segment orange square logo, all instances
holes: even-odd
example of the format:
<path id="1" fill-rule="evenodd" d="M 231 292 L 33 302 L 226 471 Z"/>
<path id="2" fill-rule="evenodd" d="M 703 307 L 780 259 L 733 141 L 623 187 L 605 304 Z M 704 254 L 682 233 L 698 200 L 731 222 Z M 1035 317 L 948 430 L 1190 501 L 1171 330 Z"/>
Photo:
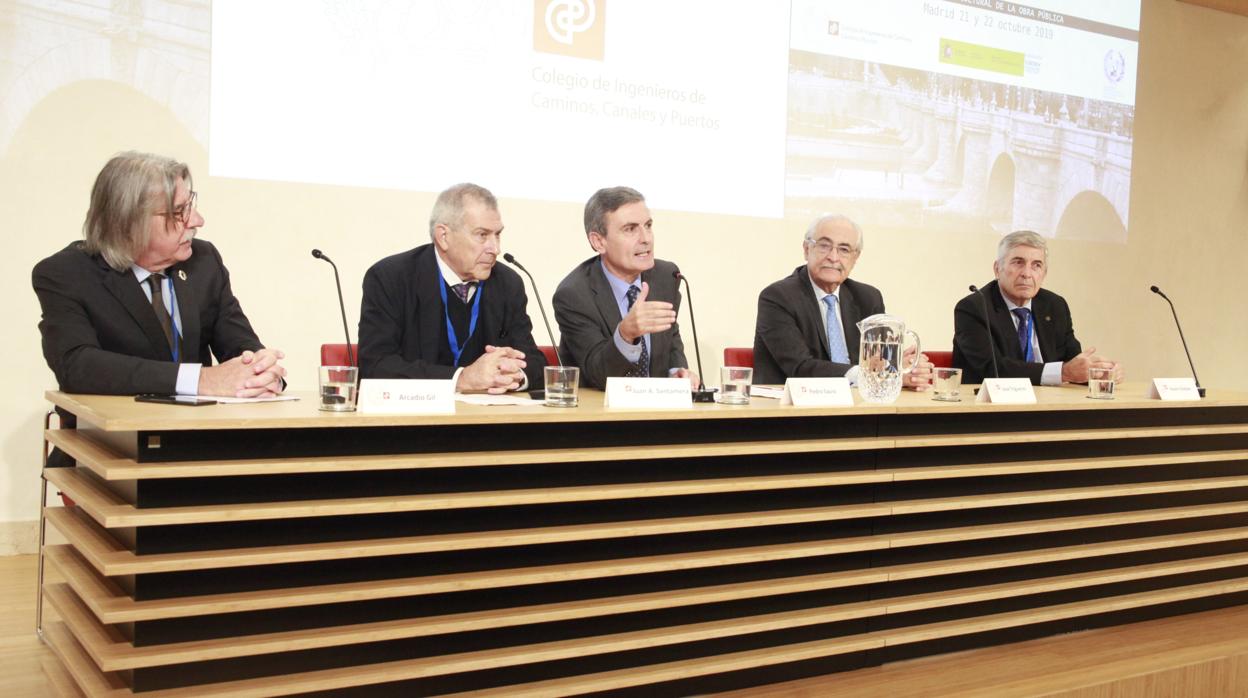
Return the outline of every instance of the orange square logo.
<path id="1" fill-rule="evenodd" d="M 534 51 L 602 61 L 604 57 L 605 41 L 605 0 L 534 0 Z"/>

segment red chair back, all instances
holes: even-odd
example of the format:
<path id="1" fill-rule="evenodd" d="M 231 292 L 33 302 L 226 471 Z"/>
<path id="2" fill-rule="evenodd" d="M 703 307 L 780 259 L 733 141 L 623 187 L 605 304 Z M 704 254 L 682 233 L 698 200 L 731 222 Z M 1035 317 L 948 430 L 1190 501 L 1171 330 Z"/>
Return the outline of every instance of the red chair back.
<path id="1" fill-rule="evenodd" d="M 555 347 L 547 345 L 539 345 L 538 348 L 543 354 L 546 360 L 547 366 L 556 366 L 560 364 L 555 348 Z"/>
<path id="2" fill-rule="evenodd" d="M 726 347 L 723 353 L 724 366 L 733 366 L 754 368 L 754 352 L 752 347 Z"/>
<path id="3" fill-rule="evenodd" d="M 348 344 L 342 343 L 336 344 L 322 344 L 320 354 L 320 365 L 325 366 L 349 366 L 358 364 L 358 344 L 355 343 L 351 344 L 351 354 L 349 355 L 347 349 Z M 351 362 L 352 355 L 356 359 L 356 363 Z"/>
<path id="4" fill-rule="evenodd" d="M 952 361 L 953 354 L 952 351 L 926 351 L 924 352 L 935 367 L 951 368 L 953 366 Z"/>

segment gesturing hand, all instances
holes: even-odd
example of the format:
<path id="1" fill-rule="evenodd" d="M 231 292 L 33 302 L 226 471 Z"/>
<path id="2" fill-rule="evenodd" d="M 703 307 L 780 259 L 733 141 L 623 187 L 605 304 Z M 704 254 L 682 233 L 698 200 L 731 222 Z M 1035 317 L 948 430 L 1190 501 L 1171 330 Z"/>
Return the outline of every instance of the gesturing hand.
<path id="1" fill-rule="evenodd" d="M 622 339 L 630 344 L 643 335 L 666 331 L 676 322 L 676 313 L 673 304 L 665 301 L 648 301 L 649 284 L 642 281 L 640 292 L 632 307 L 619 326 L 619 332 Z"/>

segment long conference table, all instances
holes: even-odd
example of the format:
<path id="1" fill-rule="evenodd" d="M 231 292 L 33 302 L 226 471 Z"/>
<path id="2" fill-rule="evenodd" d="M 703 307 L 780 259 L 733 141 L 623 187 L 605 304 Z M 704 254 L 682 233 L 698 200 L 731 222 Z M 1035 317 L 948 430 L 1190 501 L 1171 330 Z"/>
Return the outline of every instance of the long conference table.
<path id="1" fill-rule="evenodd" d="M 696 405 L 692 409 L 624 410 L 603 408 L 601 392 L 583 392 L 577 409 L 458 405 L 454 415 L 397 416 L 318 413 L 315 395 L 293 402 L 191 408 L 137 403 L 131 398 L 47 393 L 48 401 L 77 417 L 77 430 L 48 429 L 46 439 L 78 460 L 75 468 L 45 468 L 44 479 L 76 504 L 44 508 L 45 523 L 67 542 L 45 545 L 45 601 L 59 619 L 44 623 L 45 638 L 86 695 L 500 695 L 685 695 L 839 671 L 925 655 L 1248 602 L 1248 395 L 1216 391 L 1199 403 L 1146 400 L 1144 384 L 1125 384 L 1113 401 L 1090 400 L 1083 387 L 1039 388 L 1037 405 L 975 405 L 969 386 L 958 404 L 907 391 L 894 405 L 800 409 L 757 397 L 747 406 Z"/>

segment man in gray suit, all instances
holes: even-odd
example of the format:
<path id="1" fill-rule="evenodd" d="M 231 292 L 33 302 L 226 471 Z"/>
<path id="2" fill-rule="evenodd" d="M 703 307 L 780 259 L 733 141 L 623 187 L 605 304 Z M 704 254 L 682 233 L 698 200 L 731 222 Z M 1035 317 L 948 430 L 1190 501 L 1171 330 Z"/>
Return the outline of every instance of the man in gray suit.
<path id="1" fill-rule="evenodd" d="M 802 245 L 806 261 L 789 276 L 768 286 L 759 296 L 754 347 L 754 383 L 779 385 L 789 377 L 848 377 L 852 383 L 857 381 L 860 334 L 856 324 L 866 317 L 886 311 L 880 290 L 848 278 L 863 249 L 863 231 L 854 221 L 842 215 L 828 214 L 815 219 L 808 228 Z M 914 371 L 904 374 L 902 385 L 922 391 L 930 386 L 932 364 L 923 355 Z"/>
<path id="2" fill-rule="evenodd" d="M 585 205 L 584 222 L 587 238 L 596 255 L 581 263 L 561 282 L 552 300 L 561 335 L 560 352 L 566 364 L 580 367 L 583 385 L 603 389 L 609 376 L 648 377 L 685 377 L 698 386 L 697 374 L 689 370 L 676 320 L 680 301 L 675 264 L 654 258 L 653 219 L 641 193 L 626 186 L 598 190 Z"/>

